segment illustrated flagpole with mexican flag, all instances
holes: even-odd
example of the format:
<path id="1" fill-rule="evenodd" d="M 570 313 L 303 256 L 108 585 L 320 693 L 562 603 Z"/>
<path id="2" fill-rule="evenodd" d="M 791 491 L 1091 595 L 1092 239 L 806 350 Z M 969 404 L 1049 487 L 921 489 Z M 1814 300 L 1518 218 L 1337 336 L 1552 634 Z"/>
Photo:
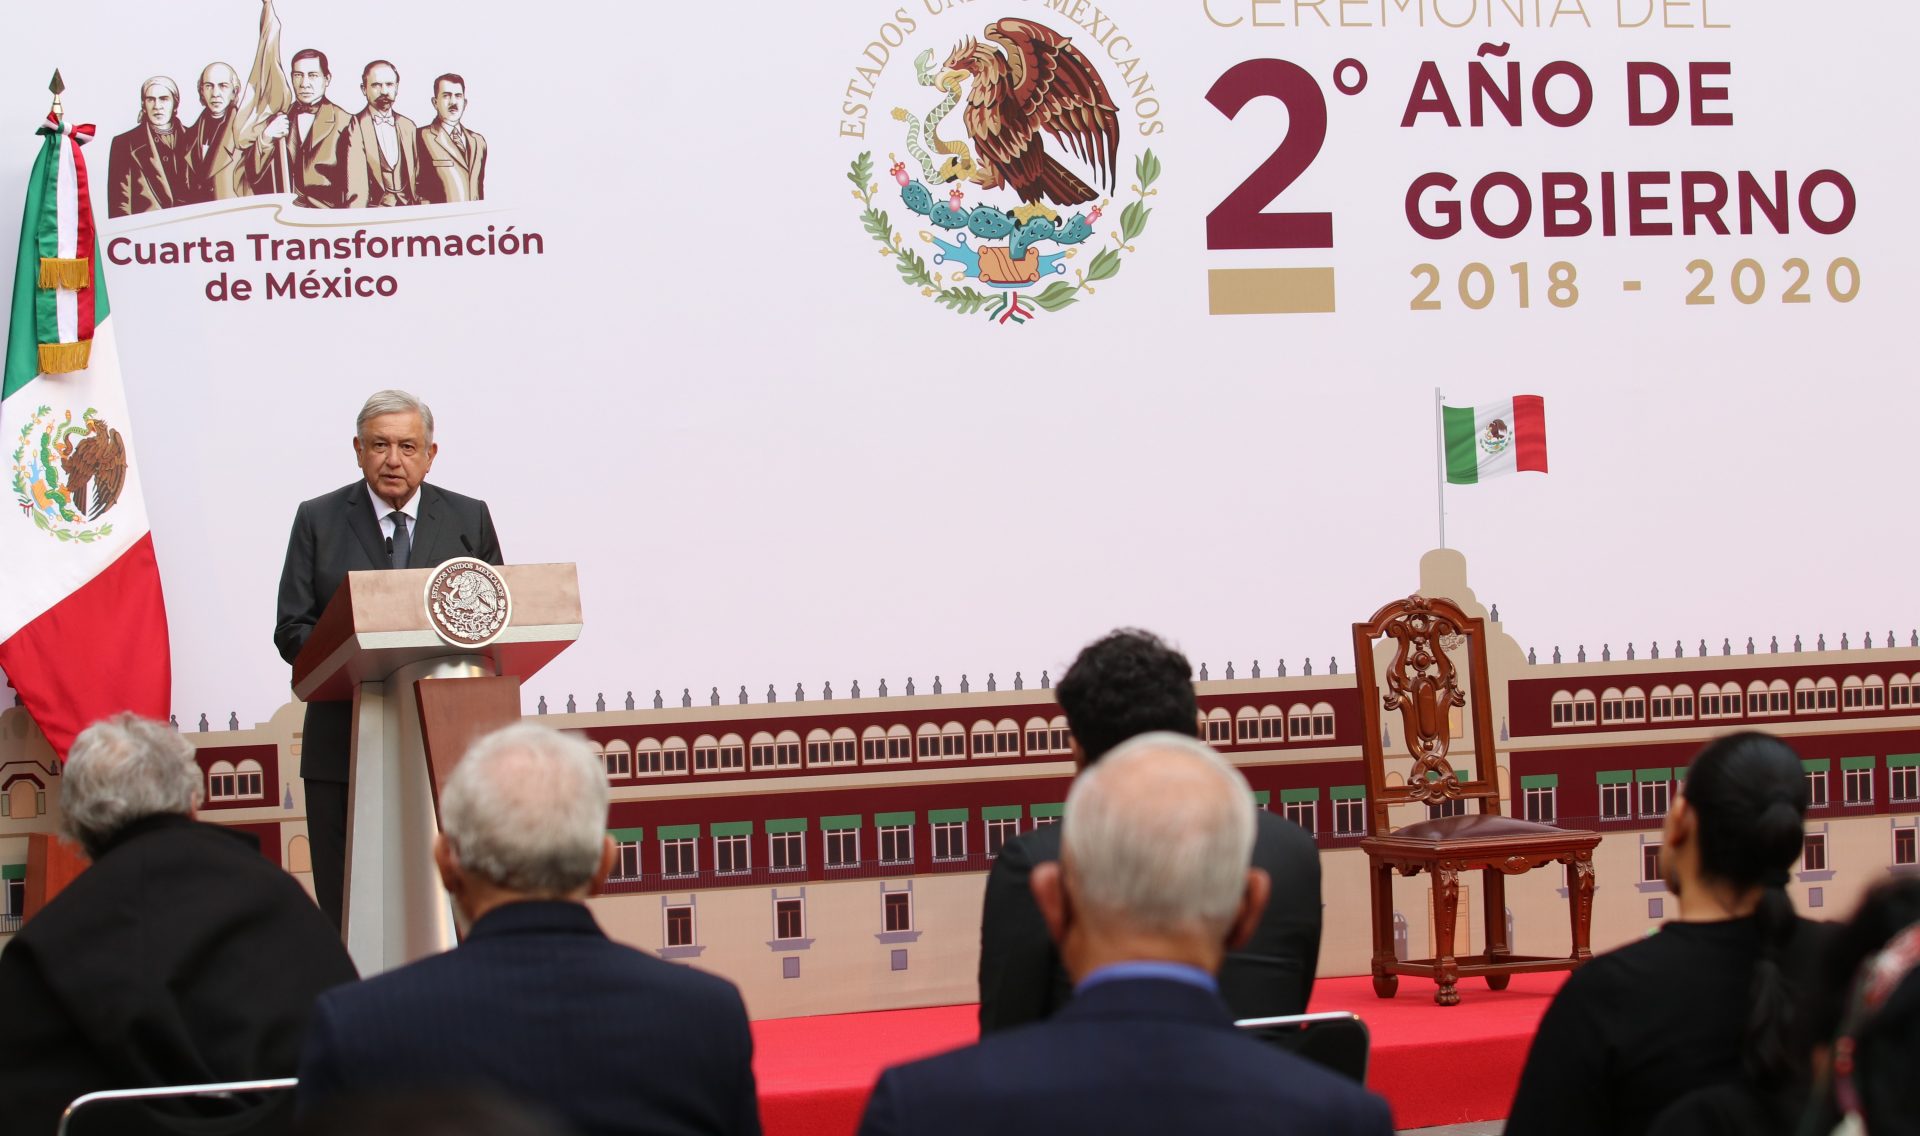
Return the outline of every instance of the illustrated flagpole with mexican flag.
<path id="1" fill-rule="evenodd" d="M 1465 407 L 1447 406 L 1444 395 L 1436 388 L 1435 403 L 1439 420 L 1436 441 L 1436 462 L 1439 472 L 1440 546 L 1445 549 L 1445 485 L 1475 484 L 1491 477 L 1518 472 L 1548 472 L 1544 400 L 1538 395 L 1516 395 L 1499 402 Z"/>
<path id="2" fill-rule="evenodd" d="M 0 408 L 0 453 L 5 455 L 14 508 L 0 511 L 0 668 L 62 760 L 80 729 L 123 709 L 159 719 L 167 716 L 171 685 L 168 627 L 144 499 L 90 203 L 87 168 L 81 149 L 94 127 L 66 125 L 60 105 L 61 78 L 55 72 L 53 109 L 38 131 L 42 139 L 29 181 L 12 295 Z"/>

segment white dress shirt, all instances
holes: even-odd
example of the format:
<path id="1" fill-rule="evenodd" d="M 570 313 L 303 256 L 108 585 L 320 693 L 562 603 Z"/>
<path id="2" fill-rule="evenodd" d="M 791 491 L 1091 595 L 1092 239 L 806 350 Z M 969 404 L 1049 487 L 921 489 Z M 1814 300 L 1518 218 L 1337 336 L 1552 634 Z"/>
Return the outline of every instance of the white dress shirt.
<path id="1" fill-rule="evenodd" d="M 384 539 L 391 540 L 395 532 L 395 522 L 392 515 L 396 510 L 386 501 L 380 497 L 368 485 L 368 492 Z M 418 489 L 397 511 L 406 516 L 411 547 L 417 547 L 417 510 L 419 495 Z"/>
<path id="2" fill-rule="evenodd" d="M 397 137 L 397 130 L 393 114 L 383 116 L 375 111 L 373 118 L 377 141 L 383 158 L 388 165 L 397 168 L 400 163 L 400 149 Z"/>

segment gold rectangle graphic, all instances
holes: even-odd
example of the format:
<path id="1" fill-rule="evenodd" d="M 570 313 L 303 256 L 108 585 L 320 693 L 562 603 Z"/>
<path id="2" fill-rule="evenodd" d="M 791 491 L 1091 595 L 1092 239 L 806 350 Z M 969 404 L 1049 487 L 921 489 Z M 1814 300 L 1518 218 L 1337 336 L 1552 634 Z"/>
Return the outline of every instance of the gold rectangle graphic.
<path id="1" fill-rule="evenodd" d="M 1208 273 L 1210 315 L 1330 313 L 1335 312 L 1335 276 L 1333 267 L 1297 267 L 1293 268 L 1211 269 Z"/>

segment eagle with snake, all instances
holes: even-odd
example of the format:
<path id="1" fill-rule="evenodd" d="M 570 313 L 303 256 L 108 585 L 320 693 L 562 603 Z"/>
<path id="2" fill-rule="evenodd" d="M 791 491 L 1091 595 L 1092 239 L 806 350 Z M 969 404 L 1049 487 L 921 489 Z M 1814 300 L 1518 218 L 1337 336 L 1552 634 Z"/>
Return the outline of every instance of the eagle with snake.
<path id="1" fill-rule="evenodd" d="M 1106 86 L 1088 58 L 1066 37 L 1041 24 L 1021 18 L 1003 18 L 985 27 L 986 44 L 968 37 L 949 56 L 938 85 L 972 79 L 963 121 L 975 152 L 975 167 L 962 175 L 988 189 L 1010 186 L 1025 203 L 1043 208 L 1045 201 L 1069 207 L 1094 200 L 1100 193 L 1044 150 L 1043 131 L 1089 166 L 1096 180 L 1110 194 L 1115 183 L 1119 130 L 1118 114 Z"/>
<path id="2" fill-rule="evenodd" d="M 65 436 L 55 447 L 68 478 L 68 493 L 74 509 L 86 520 L 96 520 L 116 503 L 125 485 L 128 462 L 127 449 L 121 433 L 88 411 L 82 427 L 71 427 L 69 411 Z M 76 445 L 73 434 L 84 434 Z"/>

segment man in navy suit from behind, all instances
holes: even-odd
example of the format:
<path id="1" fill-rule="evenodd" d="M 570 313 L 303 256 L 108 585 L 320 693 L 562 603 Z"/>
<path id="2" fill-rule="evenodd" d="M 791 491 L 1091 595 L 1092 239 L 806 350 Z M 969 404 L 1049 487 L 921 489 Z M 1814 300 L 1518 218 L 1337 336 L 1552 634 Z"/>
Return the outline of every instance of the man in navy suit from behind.
<path id="1" fill-rule="evenodd" d="M 760 1132 L 748 1020 L 737 988 L 720 978 L 671 964 L 608 940 L 583 902 L 592 884 L 607 875 L 616 849 L 605 831 L 608 803 L 604 766 L 585 743 L 531 723 L 518 723 L 482 739 L 469 751 L 441 793 L 442 833 L 435 841 L 434 857 L 467 934 L 456 949 L 331 993 L 318 1002 L 300 1063 L 299 1106 L 303 1115 L 349 1094 L 486 1089 L 544 1108 L 580 1134 L 647 1133 L 756 1134 Z"/>
<path id="2" fill-rule="evenodd" d="M 1263 869 L 1247 867 L 1256 831 L 1251 791 L 1239 772 L 1200 741 L 1168 732 L 1134 738 L 1079 775 L 1067 799 L 1060 859 L 1033 867 L 1033 893 L 1075 986 L 1073 999 L 1046 1021 L 991 1035 L 978 1044 L 883 1072 L 867 1105 L 861 1135 L 972 1136 L 1004 1127 L 1011 1116 L 1022 1130 L 1042 1132 L 1262 1134 L 1297 1133 L 1319 1136 L 1392 1136 L 1391 1112 L 1383 1100 L 1328 1070 L 1237 1031 L 1214 978 L 1227 952 L 1251 934 L 1267 901 L 1269 882 Z"/>
<path id="3" fill-rule="evenodd" d="M 1251 864 L 1265 871 L 1271 883 L 1267 907 L 1251 937 L 1228 955 L 1217 975 L 1221 994 L 1238 1019 L 1305 1013 L 1316 971 L 1322 927 L 1321 875 L 1318 849 L 1312 836 L 1292 820 L 1262 810 L 1257 817 Z M 1057 685 L 1056 693 L 1068 724 L 1075 766 L 1083 770 L 1132 737 L 1159 729 L 1196 737 L 1198 713 L 1191 666 L 1185 656 L 1150 632 L 1121 628 L 1084 647 Z M 1033 898 L 1028 878 L 1036 865 L 1058 859 L 1060 827 L 1047 824 L 1010 839 L 999 849 L 986 883 L 981 930 L 979 1020 L 983 1035 L 1048 1017 L 1071 999 L 1071 987 Z"/>

